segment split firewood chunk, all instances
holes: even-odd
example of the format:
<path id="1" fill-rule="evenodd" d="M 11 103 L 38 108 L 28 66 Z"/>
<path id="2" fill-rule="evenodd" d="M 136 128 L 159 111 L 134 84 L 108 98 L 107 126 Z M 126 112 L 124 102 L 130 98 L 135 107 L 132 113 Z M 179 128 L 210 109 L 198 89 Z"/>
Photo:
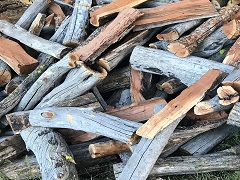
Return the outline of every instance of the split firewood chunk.
<path id="1" fill-rule="evenodd" d="M 158 113 L 152 117 L 142 126 L 136 131 L 137 135 L 147 138 L 148 138 L 152 139 L 157 133 L 161 131 L 176 120 L 177 119 L 183 116 L 204 97 L 206 92 L 210 89 L 223 74 L 221 71 L 217 70 L 210 70 L 204 75 L 196 82 L 191 86 L 184 90 L 182 92 L 179 96 L 172 100 Z"/>
<path id="2" fill-rule="evenodd" d="M 240 46 L 240 37 L 239 37 L 232 47 L 231 47 L 226 56 L 224 60 L 223 61 L 224 65 L 225 64 L 236 66 L 240 59 L 240 50 L 239 52 Z"/>
<path id="3" fill-rule="evenodd" d="M 223 33 L 227 36 L 228 39 L 233 39 L 237 38 L 240 34 L 240 20 L 238 19 L 234 19 L 232 20 L 228 23 L 224 25 L 222 29 Z"/>
<path id="4" fill-rule="evenodd" d="M 134 7 L 148 0 L 115 0 L 115 1 L 96 10 L 90 13 L 91 18 L 90 21 L 91 24 L 98 27 L 100 24 L 100 20 L 109 16 L 115 13 L 117 13 L 123 10 L 124 8 L 129 7 Z"/>
<path id="5" fill-rule="evenodd" d="M 19 75 L 27 75 L 33 71 L 37 66 L 38 65 L 38 61 L 27 54 L 21 46 L 15 42 L 6 38 L 0 38 L 0 55 L 1 59 L 5 62 Z"/>
<path id="6" fill-rule="evenodd" d="M 143 10 L 141 11 L 145 14 L 134 23 L 136 25 L 134 29 L 134 30 L 138 31 L 139 30 L 148 29 L 157 27 L 161 27 L 166 25 L 178 23 L 192 20 L 197 19 L 201 19 L 209 17 L 217 16 L 217 12 L 212 5 L 208 0 L 185 0 L 183 1 L 182 1 L 155 7 L 156 8 L 151 8 Z"/>
<path id="7" fill-rule="evenodd" d="M 221 86 L 223 87 L 219 87 L 217 90 L 217 93 L 220 99 L 219 102 L 222 105 L 229 105 L 235 103 L 239 100 L 239 96 L 238 92 L 234 90 L 231 86 Z"/>

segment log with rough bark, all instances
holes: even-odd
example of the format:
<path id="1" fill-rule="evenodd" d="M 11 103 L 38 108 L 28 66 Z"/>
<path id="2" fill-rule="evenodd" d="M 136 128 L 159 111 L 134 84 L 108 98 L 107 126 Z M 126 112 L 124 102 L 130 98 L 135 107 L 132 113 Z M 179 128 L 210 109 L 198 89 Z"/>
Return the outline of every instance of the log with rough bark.
<path id="1" fill-rule="evenodd" d="M 228 39 L 233 39 L 237 38 L 240 34 L 240 20 L 238 19 L 234 19 L 232 20 L 228 23 L 224 25 L 222 30 L 225 35 L 226 35 Z"/>
<path id="2" fill-rule="evenodd" d="M 97 158 L 111 155 L 120 153 L 121 152 L 131 151 L 131 146 L 130 146 L 125 143 L 117 141 L 109 140 L 111 141 L 97 143 L 89 145 L 89 152 L 92 158 Z"/>
<path id="3" fill-rule="evenodd" d="M 43 27 L 45 23 L 46 15 L 44 14 L 39 13 L 34 20 L 31 25 L 29 29 L 28 30 L 29 32 L 37 36 L 39 36 Z"/>
<path id="4" fill-rule="evenodd" d="M 198 26 L 199 25 L 204 21 L 200 19 L 196 19 L 198 20 L 194 20 L 181 23 L 171 26 L 168 28 L 167 28 L 159 34 L 156 36 L 158 40 L 176 40 L 180 38 L 182 34 L 183 34 L 193 28 Z"/>
<path id="5" fill-rule="evenodd" d="M 77 170 L 76 170 L 74 162 L 73 155 L 65 142 L 62 138 L 61 135 L 55 132 L 51 129 L 38 127 L 38 128 L 30 127 L 25 129 L 21 132 L 21 136 L 26 144 L 26 148 L 32 150 L 36 156 L 36 158 L 40 166 L 42 177 L 42 179 L 67 179 L 78 180 Z"/>
<path id="6" fill-rule="evenodd" d="M 89 109 L 85 108 L 69 107 L 52 107 L 48 108 L 44 108 L 31 111 L 28 119 L 29 112 L 25 112 L 27 111 L 12 113 L 7 115 L 7 118 L 11 125 L 11 127 L 14 131 L 16 133 L 24 129 L 30 125 L 35 126 L 47 127 L 52 128 L 67 128 L 89 132 L 98 134 L 118 140 L 126 143 L 133 144 L 137 142 L 138 138 L 134 133 L 141 124 L 109 115 Z M 23 118 L 25 122 L 18 121 Z M 38 120 L 41 119 L 41 121 Z M 54 121 L 54 123 L 51 122 Z"/>
<path id="7" fill-rule="evenodd" d="M 168 94 L 173 94 L 180 91 L 184 90 L 187 86 L 180 82 L 179 80 L 173 78 L 171 79 L 170 79 L 167 81 L 161 84 L 158 88 L 158 85 L 157 88 L 167 93 Z"/>
<path id="8" fill-rule="evenodd" d="M 109 16 L 122 11 L 124 8 L 129 7 L 134 7 L 148 0 L 115 0 L 115 1 L 96 10 L 90 13 L 91 19 L 90 18 L 90 23 L 95 26 L 99 26 L 101 21 Z"/>
<path id="9" fill-rule="evenodd" d="M 230 112 L 229 116 L 227 120 L 227 124 L 232 125 L 239 127 L 240 127 L 240 123 L 239 116 L 240 112 L 239 114 L 240 103 L 239 102 L 235 103 L 235 104 Z"/>
<path id="10" fill-rule="evenodd" d="M 238 128 L 236 127 L 224 124 L 224 125 L 221 126 L 217 128 L 203 133 L 192 139 L 180 147 L 180 150 L 182 154 L 187 155 L 194 155 L 192 156 L 202 155 L 207 153 L 219 143 L 226 138 L 232 134 L 238 131 Z"/>
<path id="11" fill-rule="evenodd" d="M 184 90 L 183 90 L 179 96 L 172 100 L 158 113 L 152 117 L 142 126 L 138 129 L 136 133 L 141 136 L 147 138 L 153 138 L 157 133 L 161 131 L 169 125 L 179 119 L 183 118 L 188 111 L 194 106 L 204 97 L 206 92 L 217 84 L 218 84 L 221 79 L 223 74 L 221 71 L 217 70 L 210 70 L 205 74 L 196 82 L 191 86 Z"/>
<path id="12" fill-rule="evenodd" d="M 147 120 L 153 116 L 154 114 L 154 109 L 155 105 L 162 104 L 166 104 L 166 101 L 160 97 L 161 98 L 155 98 L 147 100 L 137 103 L 132 103 L 131 105 L 120 107 L 122 108 L 111 109 L 107 111 L 106 112 L 106 113 L 120 118 L 127 119 L 132 121 L 139 122 L 146 120 Z"/>
<path id="13" fill-rule="evenodd" d="M 229 21 L 239 10 L 239 7 L 233 7 L 231 8 L 222 8 L 219 15 L 215 17 L 209 19 L 198 27 L 193 32 L 188 35 L 181 38 L 177 41 L 175 42 L 171 42 L 168 46 L 168 50 L 173 53 L 180 57 L 186 57 L 193 53 L 193 52 L 202 41 L 210 34 L 225 22 Z"/>
<path id="14" fill-rule="evenodd" d="M 164 176 L 168 175 L 189 174 L 203 173 L 210 172 L 221 171 L 232 170 L 230 171 L 238 170 L 240 167 L 239 152 L 233 154 L 234 150 L 229 149 L 230 152 L 222 152 L 210 154 L 199 156 L 185 156 L 175 157 L 163 158 L 159 158 L 151 171 L 149 175 L 152 176 Z M 120 174 L 124 169 L 125 168 L 123 164 L 120 163 L 115 165 L 119 166 L 115 168 L 115 172 L 117 172 L 116 177 L 117 174 L 117 179 L 122 180 L 121 174 Z M 144 168 L 143 166 L 142 170 L 142 172 Z"/>
<path id="15" fill-rule="evenodd" d="M 166 51 L 159 50 L 151 48 L 147 48 L 139 46 L 137 46 L 133 51 L 130 58 L 130 64 L 133 69 L 160 75 L 164 75 L 178 79 L 183 83 L 188 86 L 189 86 L 196 82 L 206 72 L 211 69 L 218 69 L 224 72 L 229 73 L 234 69 L 234 67 L 225 65 L 221 63 L 216 62 L 201 58 L 197 57 L 191 56 L 187 58 L 180 58 Z"/>
<path id="16" fill-rule="evenodd" d="M 72 15 L 70 19 L 70 24 L 66 33 L 66 35 L 63 41 L 63 44 L 67 46 L 75 47 L 79 45 L 82 41 L 83 42 L 86 37 L 87 34 L 86 29 L 87 31 L 89 12 L 89 8 L 91 7 L 92 1 L 93 0 L 76 0 L 74 5 L 74 9 Z"/>
<path id="17" fill-rule="evenodd" d="M 5 86 L 5 92 L 8 94 L 12 93 L 24 80 L 26 77 L 18 76 L 14 76 L 16 77 L 13 77 L 9 83 Z"/>
<path id="18" fill-rule="evenodd" d="M 46 54 L 40 54 L 38 58 L 38 60 L 40 63 L 40 65 L 30 74 L 29 75 L 10 95 L 0 102 L 0 117 L 1 117 L 7 113 L 15 107 L 20 101 L 24 96 L 31 86 L 46 69 L 53 63 L 54 63 L 55 58 L 50 56 Z M 68 24 L 68 21 L 65 21 L 59 28 L 56 32 L 50 39 L 50 40 L 58 42 L 61 41 L 62 37 L 62 33 L 63 35 L 65 31 Z"/>
<path id="19" fill-rule="evenodd" d="M 216 16 L 217 12 L 212 5 L 208 0 L 203 0 L 199 1 L 193 0 L 184 0 L 186 1 L 182 1 L 164 5 L 153 8 L 151 8 L 141 11 L 145 14 L 134 23 L 135 25 L 134 30 L 136 31 L 153 28 L 160 27 L 171 24 L 179 23 L 197 19 L 201 19 Z"/>
<path id="20" fill-rule="evenodd" d="M 38 14 L 39 13 L 44 13 L 49 6 L 51 2 L 51 0 L 35 0 L 28 8 L 17 22 L 16 24 L 24 29 L 28 29 L 35 18 Z"/>
<path id="21" fill-rule="evenodd" d="M 101 55 L 101 53 L 105 51 L 108 47 L 116 42 L 124 36 L 131 30 L 132 26 L 132 25 L 138 17 L 142 16 L 143 14 L 137 10 L 133 9 L 134 8 L 127 7 L 120 13 L 118 15 L 102 32 L 87 44 L 84 46 L 78 49 L 74 52 L 79 58 L 82 61 L 87 62 L 91 64 L 95 61 L 97 57 Z"/>
<path id="22" fill-rule="evenodd" d="M 220 99 L 219 104 L 226 106 L 232 104 L 236 103 L 239 99 L 239 95 L 237 91 L 236 91 L 230 86 L 222 86 L 217 89 L 218 98 L 219 97 Z"/>
<path id="23" fill-rule="evenodd" d="M 58 43 L 46 40 L 40 37 L 36 36 L 32 34 L 26 30 L 16 25 L 14 25 L 6 21 L 2 20 L 0 20 L 0 32 L 15 39 L 28 46 L 36 50 L 50 55 L 59 59 L 60 58 L 64 56 L 69 50 L 69 48 Z"/>
<path id="24" fill-rule="evenodd" d="M 240 37 L 239 37 L 232 47 L 231 47 L 226 56 L 224 60 L 223 61 L 224 64 L 232 65 L 233 66 L 237 66 L 238 63 L 240 58 L 239 48 L 240 46 Z"/>
<path id="25" fill-rule="evenodd" d="M 12 76 L 11 73 L 11 69 L 8 65 L 8 64 L 4 62 L 4 61 L 0 59 L 0 87 L 4 87 L 6 84 L 10 82 Z"/>
<path id="26" fill-rule="evenodd" d="M 63 83 L 58 86 L 55 88 L 44 97 L 36 107 L 36 108 L 49 107 L 55 106 L 60 103 L 59 102 L 72 100 L 73 99 L 81 95 L 92 88 L 99 82 L 107 76 L 107 74 L 106 70 L 101 67 L 95 67 L 99 69 L 95 70 L 94 70 L 90 68 L 83 63 L 82 62 L 78 62 L 79 67 L 74 69 L 70 71 Z"/>
<path id="27" fill-rule="evenodd" d="M 25 75 L 25 76 L 32 72 L 38 65 L 38 61 L 30 56 L 24 50 L 19 44 L 13 41 L 6 38 L 0 38 L 0 58 L 6 63 L 19 75 Z"/>
<path id="28" fill-rule="evenodd" d="M 130 71 L 128 67 L 123 67 L 125 68 L 122 68 L 114 70 L 111 72 L 109 74 L 104 80 L 100 82 L 97 86 L 100 92 L 108 92 L 123 88 L 129 88 L 130 86 Z"/>
<path id="29" fill-rule="evenodd" d="M 130 54 L 135 46 L 140 45 L 144 45 L 149 39 L 153 37 L 157 30 L 158 29 L 153 29 L 155 30 L 148 30 L 132 33 L 127 36 L 126 37 L 123 41 L 119 43 L 117 47 L 108 51 L 107 53 L 102 56 L 101 57 L 97 63 L 108 71 L 109 71 L 113 70 L 116 66 Z"/>

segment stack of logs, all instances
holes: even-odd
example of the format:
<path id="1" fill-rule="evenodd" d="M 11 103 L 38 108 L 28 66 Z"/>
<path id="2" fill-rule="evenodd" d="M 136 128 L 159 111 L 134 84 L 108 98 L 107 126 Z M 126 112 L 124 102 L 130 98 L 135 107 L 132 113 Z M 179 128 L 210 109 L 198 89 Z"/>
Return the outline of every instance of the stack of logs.
<path id="1" fill-rule="evenodd" d="M 239 101 L 240 85 L 240 70 L 238 64 L 240 57 L 240 9 L 238 0 L 182 0 L 74 0 L 35 0 L 15 24 L 11 23 L 6 20 L 0 20 L 0 157 L 0 177 L 22 180 L 40 177 L 44 180 L 61 179 L 75 180 L 80 179 L 103 179 L 106 173 L 109 179 L 130 180 L 144 180 L 148 178 L 180 174 L 188 174 L 227 170 L 238 170 L 240 166 L 240 146 L 208 154 L 207 153 L 223 140 L 237 131 L 240 126 L 240 105 Z"/>

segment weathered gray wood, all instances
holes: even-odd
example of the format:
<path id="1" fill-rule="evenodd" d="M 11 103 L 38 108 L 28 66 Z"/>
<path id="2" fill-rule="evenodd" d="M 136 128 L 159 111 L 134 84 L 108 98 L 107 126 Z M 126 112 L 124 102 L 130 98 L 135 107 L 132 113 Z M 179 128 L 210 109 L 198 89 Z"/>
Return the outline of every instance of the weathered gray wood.
<path id="1" fill-rule="evenodd" d="M 202 101 L 196 104 L 196 106 L 194 108 L 194 113 L 197 115 L 201 115 L 208 114 L 213 112 L 217 112 L 219 111 L 231 109 L 233 106 L 233 104 L 232 104 L 225 106 L 221 105 L 219 102 L 220 98 L 217 96 L 214 97 L 208 100 Z"/>
<path id="2" fill-rule="evenodd" d="M 138 46 L 134 48 L 134 49 L 131 55 L 130 60 L 131 67 L 136 70 L 139 70 L 145 72 L 162 75 L 163 74 L 167 76 L 174 77 L 179 80 L 186 85 L 189 86 L 194 83 L 210 69 L 218 69 L 226 73 L 230 73 L 233 69 L 233 67 L 224 65 L 221 63 L 216 62 L 201 58 L 192 56 L 185 58 L 181 58 L 174 55 L 170 53 L 165 51 L 148 48 Z M 145 60 L 148 59 L 148 61 Z"/>
<path id="3" fill-rule="evenodd" d="M 11 69 L 8 65 L 8 64 L 4 62 L 4 61 L 0 59 L 0 87 L 4 87 L 6 84 L 10 82 L 12 76 L 11 73 Z"/>
<path id="4" fill-rule="evenodd" d="M 97 86 L 100 92 L 107 92 L 117 90 L 117 89 L 128 88 L 130 87 L 130 71 L 129 67 L 122 67 L 124 68 L 117 69 L 109 73 L 109 74 L 104 80 L 100 82 Z"/>
<path id="5" fill-rule="evenodd" d="M 19 41 L 24 44 L 36 50 L 50 55 L 54 57 L 59 59 L 65 55 L 69 50 L 69 48 L 60 44 L 56 42 L 49 41 L 42 38 L 34 35 L 29 32 L 26 30 L 18 26 L 12 24 L 6 21 L 2 20 L 0 20 L 0 32 Z"/>
<path id="6" fill-rule="evenodd" d="M 42 29 L 45 23 L 45 21 L 46 15 L 44 14 L 38 13 L 38 14 L 35 19 L 32 23 L 28 31 L 33 34 L 37 36 L 39 36 Z"/>
<path id="7" fill-rule="evenodd" d="M 106 102 L 100 93 L 97 87 L 95 85 L 92 89 L 92 91 L 95 96 L 101 105 L 104 110 L 105 112 L 107 108 L 107 106 L 108 106 Z"/>
<path id="8" fill-rule="evenodd" d="M 222 27 L 220 27 L 208 36 L 201 42 L 193 53 L 192 55 L 195 56 L 204 57 L 202 58 L 207 58 L 209 57 L 220 50 L 227 41 L 230 41 L 222 31 Z"/>
<path id="9" fill-rule="evenodd" d="M 5 86 L 5 92 L 8 94 L 12 93 L 24 80 L 26 77 L 20 76 L 17 76 L 13 77 L 9 83 Z"/>
<path id="10" fill-rule="evenodd" d="M 194 138 L 189 141 L 180 147 L 180 151 L 185 155 L 194 155 L 192 156 L 202 155 L 207 153 L 219 143 L 233 133 L 237 132 L 239 129 L 236 127 L 224 124 L 224 125 L 221 126 L 217 128 L 206 132 L 201 134 Z"/>
<path id="11" fill-rule="evenodd" d="M 160 40 L 176 40 L 182 35 L 186 32 L 195 27 L 199 25 L 204 21 L 200 19 L 196 19 L 198 20 L 189 21 L 177 24 L 174 25 L 169 27 L 170 28 L 167 28 L 161 32 L 161 33 L 157 35 L 157 38 Z"/>
<path id="12" fill-rule="evenodd" d="M 239 116 L 240 112 L 239 114 L 240 103 L 238 101 L 233 107 L 229 115 L 227 122 L 227 124 L 235 126 L 240 127 L 240 121 Z"/>
<path id="13" fill-rule="evenodd" d="M 147 30 L 133 33 L 128 35 L 123 42 L 120 42 L 118 46 L 115 48 L 110 50 L 104 55 L 99 59 L 98 64 L 100 65 L 109 71 L 113 70 L 116 66 L 130 54 L 135 46 L 140 45 L 144 45 L 149 39 L 153 37 L 158 30 L 159 29 L 156 29 L 152 30 Z"/>
<path id="14" fill-rule="evenodd" d="M 89 21 L 89 8 L 91 7 L 92 1 L 93 0 L 76 0 L 74 5 L 74 9 L 70 20 L 70 24 L 66 33 L 66 35 L 63 41 L 63 44 L 67 46 L 77 47 L 85 38 L 87 34 L 86 29 L 88 25 Z"/>
<path id="15" fill-rule="evenodd" d="M 49 107 L 55 106 L 57 104 L 61 101 L 70 100 L 77 97 L 81 95 L 92 88 L 99 82 L 107 76 L 107 74 L 106 70 L 100 67 L 99 66 L 99 71 L 95 71 L 86 66 L 84 63 L 78 64 L 80 67 L 74 69 L 70 71 L 64 82 L 55 88 L 44 97 L 41 101 L 36 107 L 36 108 Z"/>
<path id="16" fill-rule="evenodd" d="M 108 137 L 124 142 L 132 144 L 136 143 L 137 138 L 133 135 L 137 128 L 139 128 L 141 124 L 127 120 L 126 120 L 109 115 L 99 112 L 84 108 L 66 107 L 60 107 L 56 108 L 47 108 L 36 110 L 30 111 L 29 121 L 32 126 L 38 126 L 54 128 L 68 128 L 78 130 L 82 130 L 88 132 L 99 134 Z M 52 114 L 50 117 L 45 114 Z M 54 121 L 54 123 L 51 122 Z"/>
<path id="17" fill-rule="evenodd" d="M 49 6 L 51 2 L 51 0 L 35 0 L 28 8 L 17 22 L 16 25 L 17 25 L 25 29 L 28 29 L 30 26 L 33 20 L 34 20 L 38 13 L 44 13 L 45 11 Z"/>
<path id="18" fill-rule="evenodd" d="M 1 91 L 0 92 L 0 101 L 1 101 L 9 95 L 3 90 Z"/>
<path id="19" fill-rule="evenodd" d="M 119 89 L 121 90 L 117 90 L 107 101 L 108 105 L 115 107 L 115 108 L 119 108 L 123 106 L 129 105 L 133 102 L 131 102 L 130 89 Z"/>
<path id="20" fill-rule="evenodd" d="M 223 44 L 225 45 L 221 48 L 223 49 L 221 49 L 217 52 L 213 54 L 208 58 L 211 60 L 216 61 L 222 63 L 224 59 L 226 56 L 226 55 L 231 47 L 232 47 L 233 44 L 232 43 L 228 45 Z"/>
<path id="21" fill-rule="evenodd" d="M 32 150 L 36 156 L 36 158 L 40 166 L 41 173 L 42 175 L 42 179 L 46 180 L 55 179 L 68 179 L 77 180 L 78 178 L 76 169 L 74 163 L 70 161 L 73 160 L 73 155 L 65 142 L 62 138 L 61 135 L 48 128 L 44 128 L 38 127 L 39 128 L 29 127 L 21 132 L 21 136 L 26 144 L 26 148 Z"/>
<path id="22" fill-rule="evenodd" d="M 39 55 L 38 60 L 40 64 L 39 65 L 16 89 L 7 97 L 2 101 L 0 103 L 0 117 L 1 117 L 11 110 L 20 102 L 21 98 L 23 98 L 26 93 L 30 88 L 31 86 L 46 69 L 53 63 L 54 63 L 55 58 L 43 53 Z M 66 23 L 62 23 L 62 24 L 56 32 L 50 39 L 51 41 L 55 41 L 57 42 L 61 41 L 62 35 L 65 31 L 68 24 L 68 21 L 63 21 Z"/>

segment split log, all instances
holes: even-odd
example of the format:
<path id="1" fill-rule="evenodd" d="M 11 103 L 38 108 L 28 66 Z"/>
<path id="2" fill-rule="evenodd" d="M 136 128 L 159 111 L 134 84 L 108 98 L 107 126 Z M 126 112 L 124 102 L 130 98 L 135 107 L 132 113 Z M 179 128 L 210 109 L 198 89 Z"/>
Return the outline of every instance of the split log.
<path id="1" fill-rule="evenodd" d="M 127 36 L 126 37 L 123 41 L 119 43 L 117 47 L 108 51 L 105 55 L 101 56 L 101 57 L 97 63 L 108 71 L 110 71 L 114 69 L 120 62 L 130 55 L 130 54 L 135 46 L 140 45 L 144 45 L 149 39 L 153 37 L 157 30 L 158 29 L 153 29 L 155 30 L 148 30 L 132 33 Z"/>
<path id="2" fill-rule="evenodd" d="M 187 86 L 180 82 L 179 80 L 175 79 L 171 78 L 173 79 L 170 79 L 162 84 L 158 87 L 157 88 L 167 93 L 168 94 L 173 94 L 180 91 L 184 90 Z"/>
<path id="3" fill-rule="evenodd" d="M 129 7 L 134 7 L 148 0 L 115 0 L 115 1 L 96 10 L 90 13 L 91 19 L 90 18 L 90 23 L 95 26 L 99 26 L 100 25 L 100 21 L 105 18 L 110 16 L 111 15 L 115 13 L 121 12 L 124 8 Z"/>
<path id="4" fill-rule="evenodd" d="M 7 161 L 11 160 L 15 158 L 26 150 L 25 145 L 22 139 L 19 135 L 14 135 L 7 138 L 3 141 L 0 144 L 0 164 L 2 164 L 6 162 Z"/>
<path id="5" fill-rule="evenodd" d="M 212 17 L 217 15 L 216 11 L 210 2 L 206 0 L 197 1 L 189 0 L 184 0 L 186 1 L 182 1 L 164 5 L 153 8 L 146 9 L 141 11 L 145 14 L 135 22 L 135 26 L 134 30 L 137 31 L 141 30 L 148 29 L 165 26 L 166 25 L 172 24 L 189 21 L 191 20 L 207 18 Z"/>
<path id="6" fill-rule="evenodd" d="M 117 69 L 109 73 L 109 74 L 104 80 L 100 82 L 97 86 L 100 92 L 105 93 L 103 92 L 108 92 L 123 88 L 129 88 L 130 86 L 130 71 L 128 67 L 124 67 L 124 68 Z"/>
<path id="7" fill-rule="evenodd" d="M 51 2 L 51 0 L 35 0 L 28 8 L 17 22 L 16 24 L 24 29 L 28 29 L 35 18 L 38 14 L 39 13 L 44 13 L 45 11 L 49 6 Z"/>
<path id="8" fill-rule="evenodd" d="M 5 91 L 7 94 L 11 94 L 24 80 L 26 78 L 21 76 L 17 76 L 13 78 L 12 78 L 10 82 L 5 86 Z"/>
<path id="9" fill-rule="evenodd" d="M 6 35 L 11 37 L 32 48 L 36 50 L 50 55 L 59 59 L 60 58 L 64 56 L 69 50 L 69 48 L 62 45 L 58 43 L 50 41 L 44 39 L 34 35 L 18 26 L 12 24 L 6 21 L 1 20 L 0 23 L 0 31 Z"/>
<path id="10" fill-rule="evenodd" d="M 196 106 L 194 108 L 194 113 L 197 115 L 203 115 L 211 113 L 220 111 L 225 110 L 231 109 L 233 105 L 234 104 L 232 104 L 225 106 L 220 104 L 219 102 L 220 100 L 218 96 L 216 96 L 208 100 L 202 101 L 196 104 Z"/>
<path id="11" fill-rule="evenodd" d="M 115 141 L 109 140 L 111 141 L 97 143 L 89 145 L 89 152 L 92 158 L 97 158 L 111 155 L 121 153 L 119 152 L 131 151 L 131 147 L 128 145 L 122 142 Z"/>
<path id="12" fill-rule="evenodd" d="M 106 70 L 100 67 L 96 67 L 99 69 L 95 70 L 94 70 L 90 68 L 83 63 L 81 62 L 77 62 L 79 66 L 79 67 L 74 69 L 70 71 L 64 82 L 55 88 L 44 97 L 36 107 L 37 108 L 48 107 L 57 106 L 55 105 L 60 103 L 59 102 L 70 100 L 75 98 L 81 95 L 92 88 L 99 82 L 107 76 L 107 74 Z"/>
<path id="13" fill-rule="evenodd" d="M 229 116 L 227 120 L 227 124 L 232 125 L 239 127 L 240 127 L 239 118 L 239 107 L 240 103 L 238 101 L 233 107 L 231 111 L 230 112 Z"/>
<path id="14" fill-rule="evenodd" d="M 38 61 L 27 54 L 21 46 L 15 42 L 6 38 L 0 38 L 0 56 L 2 60 L 6 63 L 19 75 L 25 75 L 25 76 L 32 72 L 38 65 Z"/>
<path id="15" fill-rule="evenodd" d="M 171 26 L 168 28 L 167 28 L 159 34 L 156 36 L 158 40 L 176 40 L 180 38 L 182 34 L 183 34 L 191 29 L 196 27 L 202 23 L 203 21 L 200 19 L 196 19 L 198 20 L 194 20 L 181 23 Z"/>
<path id="16" fill-rule="evenodd" d="M 106 112 L 106 113 L 120 118 L 127 119 L 132 121 L 139 122 L 146 120 L 147 120 L 153 116 L 154 114 L 154 107 L 159 104 L 166 104 L 166 103 L 165 99 L 159 98 L 155 98 L 147 100 L 138 103 L 134 103 L 130 105 L 121 107 L 122 108 L 111 109 Z"/>
<path id="17" fill-rule="evenodd" d="M 26 78 L 12 93 L 2 101 L 0 103 L 0 117 L 4 116 L 7 113 L 15 107 L 20 101 L 24 96 L 31 86 L 46 69 L 53 63 L 54 63 L 55 58 L 50 56 L 46 54 L 40 54 L 38 58 L 38 60 L 40 63 L 40 65 L 27 77 Z M 61 40 L 62 35 L 65 31 L 66 27 L 68 24 L 68 23 L 66 20 L 51 38 L 50 40 L 58 42 Z"/>
<path id="18" fill-rule="evenodd" d="M 11 73 L 11 69 L 4 61 L 0 59 L 0 87 L 4 87 L 6 84 L 10 82 L 12 76 Z"/>
<path id="19" fill-rule="evenodd" d="M 26 148 L 32 150 L 36 156 L 36 158 L 40 166 L 42 177 L 42 179 L 52 179 L 56 178 L 63 179 L 67 179 L 78 180 L 77 170 L 76 170 L 74 162 L 73 155 L 65 142 L 62 138 L 61 135 L 48 128 L 44 128 L 38 127 L 39 128 L 30 127 L 25 129 L 21 132 L 21 136 L 26 144 Z"/>
<path id="20" fill-rule="evenodd" d="M 228 52 L 224 60 L 223 61 L 224 64 L 233 65 L 231 66 L 236 66 L 238 64 L 240 57 L 239 58 L 240 54 L 238 50 L 240 46 L 240 36 Z"/>
<path id="21" fill-rule="evenodd" d="M 126 143 L 133 144 L 137 142 L 138 138 L 134 133 L 141 124 L 134 122 L 105 114 L 100 112 L 96 112 L 89 109 L 84 108 L 66 107 L 58 107 L 56 108 L 42 108 L 44 109 L 30 111 L 30 115 L 28 120 L 29 112 L 25 111 L 26 112 L 19 112 L 8 114 L 7 118 L 10 123 L 14 133 L 18 133 L 22 130 L 31 125 L 33 126 L 37 126 L 53 128 L 67 128 L 89 132 L 98 134 L 118 140 Z M 57 119 L 57 122 L 51 123 L 50 119 L 52 120 Z M 25 122 L 18 121 L 23 118 Z M 39 117 L 43 121 L 39 122 Z"/>
<path id="22" fill-rule="evenodd" d="M 230 86 L 222 86 L 218 88 L 217 91 L 218 96 L 220 99 L 219 103 L 222 105 L 226 106 L 232 104 L 236 103 L 239 99 L 239 95 L 238 92 L 237 92 Z"/>
<path id="23" fill-rule="evenodd" d="M 132 103 L 131 100 L 130 90 L 128 89 L 122 89 L 115 91 L 107 101 L 107 104 L 115 108 L 120 108 L 124 106 L 130 105 Z M 107 109 L 110 111 L 111 111 L 111 108 Z"/>
<path id="24" fill-rule="evenodd" d="M 45 21 L 46 15 L 44 14 L 39 13 L 36 17 L 34 21 L 32 23 L 28 31 L 33 34 L 37 36 L 39 36 L 42 29 L 45 23 Z"/>
<path id="25" fill-rule="evenodd" d="M 128 33 L 132 26 L 132 25 L 137 18 L 143 15 L 141 12 L 132 8 L 128 7 L 123 10 L 102 32 L 91 41 L 87 44 L 81 48 L 80 48 L 74 52 L 79 58 L 82 61 L 87 62 L 92 64 L 97 57 L 111 45 L 118 41 L 120 39 Z"/>
<path id="26" fill-rule="evenodd" d="M 85 38 L 87 34 L 86 29 L 88 24 L 89 10 L 90 6 L 91 8 L 92 0 L 76 0 L 74 5 L 74 9 L 72 15 L 70 19 L 70 24 L 66 33 L 66 35 L 63 41 L 63 44 L 67 46 L 75 47 L 79 45 Z"/>
<path id="27" fill-rule="evenodd" d="M 207 153 L 218 144 L 223 140 L 232 134 L 238 131 L 238 127 L 237 129 L 236 127 L 224 124 L 224 125 L 221 126 L 217 128 L 206 132 L 201 134 L 194 138 L 189 141 L 180 147 L 180 150 L 182 154 L 187 155 L 194 155 L 192 156 L 202 155 Z"/>
<path id="28" fill-rule="evenodd" d="M 216 17 L 211 18 L 202 24 L 191 33 L 190 34 L 179 39 L 178 41 L 170 43 L 168 46 L 168 50 L 173 53 L 180 57 L 186 57 L 190 55 L 205 38 L 220 26 L 225 22 L 229 21 L 239 10 L 239 7 L 233 7 L 231 8 L 222 8 L 219 15 Z"/>
<path id="29" fill-rule="evenodd" d="M 208 36 L 200 43 L 192 54 L 193 56 L 197 56 L 205 58 L 207 58 L 209 57 L 220 50 L 225 45 L 223 44 L 227 44 L 233 40 L 229 40 L 223 32 L 223 27 L 220 27 Z"/>
<path id="30" fill-rule="evenodd" d="M 50 12 L 50 14 L 53 13 L 56 15 L 56 26 L 59 26 L 62 22 L 66 16 L 65 15 L 62 9 L 60 8 L 62 7 L 54 2 L 51 2 L 49 9 L 48 7 L 48 12 Z"/>
<path id="31" fill-rule="evenodd" d="M 234 19 L 228 23 L 224 25 L 222 30 L 225 35 L 226 35 L 228 39 L 234 39 L 238 37 L 239 35 L 240 37 L 240 20 L 238 19 Z"/>
<path id="32" fill-rule="evenodd" d="M 136 133 L 141 136 L 147 138 L 153 138 L 157 133 L 161 131 L 169 125 L 177 120 L 183 118 L 188 111 L 204 97 L 206 92 L 211 88 L 220 82 L 217 81 L 221 80 L 223 74 L 221 71 L 217 70 L 210 70 L 205 74 L 196 82 L 193 85 L 182 91 L 182 93 L 177 97 L 171 101 L 158 113 L 151 118 L 142 126 L 138 129 Z M 197 89 L 198 91 L 195 90 Z M 191 96 L 188 95 L 190 94 Z"/>
<path id="33" fill-rule="evenodd" d="M 240 167 L 239 153 L 236 154 L 232 153 L 227 154 L 223 153 L 213 153 L 215 154 L 210 154 L 199 156 L 185 156 L 179 157 L 159 158 L 150 173 L 150 176 L 165 176 L 170 175 L 186 174 L 207 173 L 205 172 L 223 171 L 238 170 Z M 118 174 L 116 174 L 118 178 L 116 179 L 122 179 L 121 175 L 117 175 L 122 172 L 123 171 L 125 167 L 120 163 L 121 164 L 116 164 L 118 165 L 117 170 L 115 167 L 115 170 Z M 144 167 L 142 170 L 143 171 Z"/>
<path id="34" fill-rule="evenodd" d="M 187 58 L 180 58 L 176 56 L 171 53 L 165 51 L 148 48 L 137 46 L 133 51 L 130 58 L 130 64 L 133 69 L 160 75 L 164 75 L 178 79 L 183 83 L 188 86 L 189 86 L 196 82 L 206 72 L 211 69 L 218 69 L 224 72 L 229 73 L 233 70 L 233 66 L 227 66 L 221 63 L 216 62 L 201 58 L 197 57 L 191 56 Z M 145 60 L 148 59 L 148 61 Z"/>

